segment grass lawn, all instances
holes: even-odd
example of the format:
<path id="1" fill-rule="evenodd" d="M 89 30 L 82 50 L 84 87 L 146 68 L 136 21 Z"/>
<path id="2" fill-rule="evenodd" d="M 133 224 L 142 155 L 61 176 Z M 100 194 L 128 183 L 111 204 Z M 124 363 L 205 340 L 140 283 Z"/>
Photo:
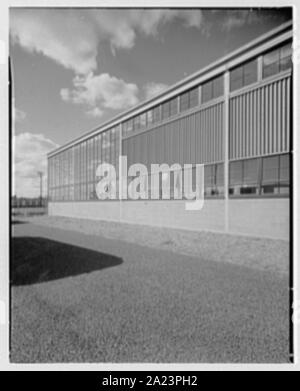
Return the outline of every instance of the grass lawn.
<path id="1" fill-rule="evenodd" d="M 271 272 L 233 263 L 221 262 L 199 253 L 191 255 L 138 245 L 121 240 L 95 235 L 84 235 L 79 232 L 30 223 L 13 225 L 11 276 L 11 316 L 11 362 L 289 362 L 289 320 L 288 274 Z M 240 245 L 241 257 L 248 251 L 247 242 L 243 238 L 244 248 Z M 219 257 L 223 256 L 221 247 L 218 247 Z"/>

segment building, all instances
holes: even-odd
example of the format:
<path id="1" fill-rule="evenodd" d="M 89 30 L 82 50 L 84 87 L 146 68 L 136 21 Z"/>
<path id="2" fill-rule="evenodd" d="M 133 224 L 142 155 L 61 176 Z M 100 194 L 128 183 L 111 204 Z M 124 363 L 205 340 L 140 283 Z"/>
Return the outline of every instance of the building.
<path id="1" fill-rule="evenodd" d="M 287 22 L 212 64 L 179 82 L 153 98 L 119 115 L 90 132 L 48 154 L 48 179 L 49 215 L 55 215 L 99 219 L 182 228 L 193 230 L 208 230 L 287 239 L 289 235 L 291 186 L 290 177 L 292 134 L 292 22 Z M 114 164 L 118 168 L 118 155 L 128 156 L 128 166 L 134 163 L 142 163 L 149 167 L 151 163 L 192 163 L 201 163 L 205 165 L 205 200 L 203 209 L 198 211 L 186 211 L 184 207 L 185 200 L 98 200 L 94 187 L 99 180 L 96 176 L 96 167 L 103 161 Z"/>

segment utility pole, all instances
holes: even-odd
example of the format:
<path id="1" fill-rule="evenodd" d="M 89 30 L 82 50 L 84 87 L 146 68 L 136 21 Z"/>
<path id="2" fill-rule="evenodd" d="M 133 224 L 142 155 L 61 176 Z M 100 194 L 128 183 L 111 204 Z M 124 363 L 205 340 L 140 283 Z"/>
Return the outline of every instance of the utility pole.
<path id="1" fill-rule="evenodd" d="M 42 193 L 43 189 L 42 188 L 43 176 L 43 172 L 39 171 L 38 170 L 38 174 L 40 178 L 40 205 L 42 208 Z"/>

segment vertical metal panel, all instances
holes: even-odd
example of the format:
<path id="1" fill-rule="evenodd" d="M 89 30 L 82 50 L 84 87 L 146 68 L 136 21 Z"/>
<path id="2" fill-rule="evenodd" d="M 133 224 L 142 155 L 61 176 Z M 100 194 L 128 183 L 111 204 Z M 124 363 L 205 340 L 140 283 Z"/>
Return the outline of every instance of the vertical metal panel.
<path id="1" fill-rule="evenodd" d="M 192 119 L 191 128 L 192 126 L 191 141 L 191 161 L 192 163 L 196 163 L 196 155 L 197 157 L 196 150 L 196 114 L 193 114 Z"/>
<path id="2" fill-rule="evenodd" d="M 286 103 L 285 107 L 287 119 L 286 122 L 286 127 L 285 131 L 286 137 L 286 149 L 284 150 L 289 151 L 287 150 L 291 149 L 290 140 L 290 128 L 291 130 L 290 121 L 290 92 L 291 94 L 290 85 L 291 81 L 289 77 L 286 82 L 287 84 L 286 99 Z"/>
<path id="3" fill-rule="evenodd" d="M 253 108 L 254 96 L 253 92 L 250 92 L 249 101 L 250 102 L 249 105 L 249 147 L 248 151 L 249 155 L 252 155 L 253 153 L 253 140 L 254 136 L 253 127 Z"/>
<path id="4" fill-rule="evenodd" d="M 290 96 L 290 77 L 286 76 L 285 78 L 273 82 L 269 84 L 233 97 L 230 100 L 230 123 L 229 130 L 230 158 L 232 159 L 248 157 L 274 153 L 287 152 L 289 148 Z"/>
<path id="5" fill-rule="evenodd" d="M 277 142 L 276 151 L 278 152 L 282 143 L 281 139 L 282 139 L 281 135 L 282 133 L 281 129 L 282 123 L 282 114 L 281 103 L 282 99 L 281 98 L 282 94 L 284 94 L 284 82 L 283 84 L 279 82 L 278 81 L 278 86 L 276 99 L 277 101 L 276 108 L 277 112 L 276 123 L 276 131 L 277 135 L 276 136 Z"/>
<path id="6" fill-rule="evenodd" d="M 248 124 L 249 118 L 249 108 L 250 110 L 249 101 L 249 94 L 245 94 L 244 98 L 245 98 L 245 122 L 244 141 L 244 153 L 247 155 L 249 155 L 249 128 Z"/>
<path id="7" fill-rule="evenodd" d="M 269 115 L 269 150 L 275 152 L 276 152 L 275 139 L 275 135 L 274 116 L 276 108 L 275 105 L 276 100 L 275 99 L 275 95 L 276 83 L 270 85 L 270 96 Z"/>
<path id="8" fill-rule="evenodd" d="M 128 164 L 140 162 L 146 164 L 157 163 L 166 163 L 170 164 L 177 163 L 183 164 L 188 163 L 209 163 L 222 160 L 224 152 L 223 144 L 223 103 L 219 103 L 200 111 L 159 126 L 149 131 L 123 140 L 123 153 L 128 156 Z"/>
<path id="9" fill-rule="evenodd" d="M 286 122 L 286 112 L 282 101 L 281 100 L 280 105 L 282 115 L 281 119 L 281 127 L 284 127 L 284 125 Z M 286 139 L 285 134 L 283 131 L 280 136 L 281 136 L 281 140 L 282 146 L 285 151 L 286 148 Z M 282 92 L 283 96 L 286 96 L 286 84 L 285 82 L 282 86 Z"/>

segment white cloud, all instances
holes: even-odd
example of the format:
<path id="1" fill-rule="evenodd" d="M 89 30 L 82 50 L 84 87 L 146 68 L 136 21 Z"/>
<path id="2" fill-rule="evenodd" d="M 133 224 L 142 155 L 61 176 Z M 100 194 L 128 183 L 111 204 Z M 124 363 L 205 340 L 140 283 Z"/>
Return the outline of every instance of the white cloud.
<path id="1" fill-rule="evenodd" d="M 275 10 L 250 9 L 238 9 L 240 10 L 215 11 L 215 14 L 219 14 L 221 17 L 220 23 L 222 31 L 229 31 L 248 25 L 252 25 L 265 23 L 270 20 L 275 19 L 279 22 L 282 18 L 282 22 L 286 19 L 286 15 L 284 13 L 281 15 Z"/>
<path id="2" fill-rule="evenodd" d="M 144 34 L 146 36 L 153 36 L 157 35 L 159 27 L 175 20 L 178 22 L 182 22 L 185 27 L 194 27 L 201 28 L 203 19 L 201 10 L 183 10 L 161 9 L 163 8 L 147 10 L 143 9 L 121 10 L 104 10 L 92 13 L 92 17 L 96 21 L 96 25 L 100 35 L 108 38 L 110 42 L 113 51 L 120 48 L 129 49 L 134 46 L 137 32 Z"/>
<path id="3" fill-rule="evenodd" d="M 168 88 L 168 85 L 162 83 L 148 82 L 144 87 L 145 95 L 145 99 L 149 99 L 162 92 Z"/>
<path id="4" fill-rule="evenodd" d="M 18 123 L 23 121 L 26 117 L 26 113 L 22 110 L 18 109 L 15 104 L 15 100 L 13 97 L 12 104 L 12 120 L 14 124 L 18 122 Z"/>
<path id="5" fill-rule="evenodd" d="M 13 121 L 16 122 L 22 122 L 26 117 L 26 113 L 23 111 L 15 107 L 13 109 Z"/>
<path id="6" fill-rule="evenodd" d="M 86 112 L 87 115 L 94 118 L 100 118 L 103 114 L 103 110 L 101 110 L 97 107 L 95 107 L 87 111 Z"/>
<path id="7" fill-rule="evenodd" d="M 85 105 L 88 107 L 87 114 L 96 117 L 102 116 L 103 109 L 124 109 L 132 106 L 138 103 L 138 88 L 135 84 L 127 83 L 122 80 L 105 73 L 98 75 L 90 74 L 86 76 L 76 76 L 73 81 L 74 88 L 72 89 L 63 88 L 60 93 L 63 100 L 73 102 L 71 103 Z"/>
<path id="8" fill-rule="evenodd" d="M 16 8 L 10 10 L 10 31 L 13 42 L 17 42 L 25 49 L 30 52 L 39 52 L 52 59 L 66 68 L 72 69 L 78 73 L 85 73 L 97 68 L 96 60 L 98 39 L 92 26 L 88 23 L 86 19 L 81 17 L 80 13 L 73 10 L 63 9 L 34 9 Z"/>
<path id="9" fill-rule="evenodd" d="M 100 117 L 105 109 L 124 109 L 138 103 L 138 88 L 135 84 L 129 83 L 105 73 L 97 72 L 99 47 L 104 42 L 109 43 L 113 54 L 119 49 L 129 49 L 134 46 L 137 34 L 148 36 L 157 36 L 160 26 L 173 22 L 181 23 L 187 28 L 203 28 L 202 12 L 198 10 L 144 9 L 85 9 L 80 10 L 72 9 L 39 9 L 11 8 L 10 13 L 10 32 L 13 43 L 18 43 L 27 51 L 41 53 L 66 68 L 74 71 L 73 88 L 61 88 L 60 95 L 62 100 L 76 104 L 82 104 L 86 106 L 87 116 Z M 150 94 L 158 93 L 163 85 L 153 84 L 146 87 L 147 98 Z"/>
<path id="10" fill-rule="evenodd" d="M 157 9 L 150 10 L 140 9 L 117 10 L 113 9 L 89 9 L 85 10 L 63 9 L 39 9 L 11 8 L 10 13 L 10 29 L 12 40 L 18 43 L 29 52 L 39 52 L 52 59 L 66 68 L 74 70 L 78 74 L 87 74 L 97 69 L 97 63 L 98 45 L 103 42 L 109 42 L 113 52 L 117 49 L 129 49 L 134 46 L 137 32 L 144 34 L 145 36 L 156 35 L 160 26 L 175 20 L 188 28 L 193 27 L 202 28 L 202 12 L 198 10 L 179 10 Z"/>
<path id="11" fill-rule="evenodd" d="M 34 134 L 26 132 L 14 136 L 12 145 L 13 149 L 13 188 L 12 193 L 18 196 L 34 197 L 39 196 L 39 188 L 40 184 L 37 172 L 41 170 L 44 174 L 44 196 L 46 191 L 47 177 L 47 153 L 59 146 L 51 140 L 46 138 L 41 134 Z"/>

